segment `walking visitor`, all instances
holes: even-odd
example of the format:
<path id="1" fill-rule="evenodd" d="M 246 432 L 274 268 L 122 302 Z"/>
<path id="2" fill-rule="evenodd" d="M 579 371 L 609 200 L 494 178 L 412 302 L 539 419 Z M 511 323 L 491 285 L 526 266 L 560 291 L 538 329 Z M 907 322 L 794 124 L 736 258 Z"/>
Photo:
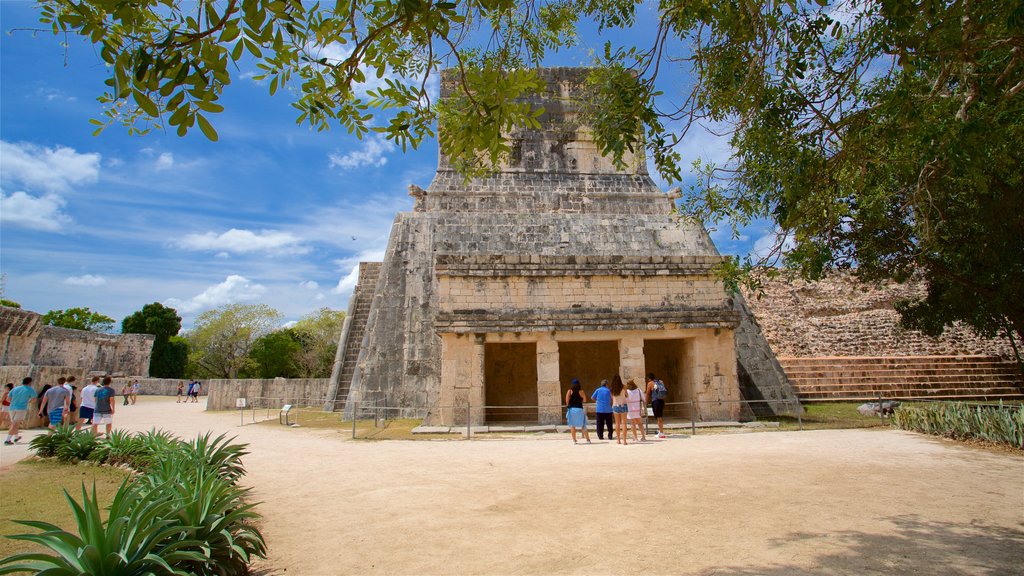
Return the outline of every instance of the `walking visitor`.
<path id="1" fill-rule="evenodd" d="M 65 415 L 69 408 L 70 400 L 70 393 L 64 385 L 65 378 L 61 377 L 58 382 L 58 385 L 47 390 L 44 396 L 44 403 L 39 412 L 39 417 L 48 416 L 48 429 L 53 430 L 64 422 Z"/>
<path id="2" fill-rule="evenodd" d="M 131 397 L 131 404 L 135 405 L 137 401 L 137 397 L 140 389 L 140 384 L 137 379 L 132 382 L 131 387 L 130 393 Z"/>
<path id="3" fill-rule="evenodd" d="M 31 387 L 32 377 L 24 377 L 20 386 L 13 388 L 7 396 L 10 402 L 10 426 L 4 444 L 11 445 L 21 440 L 21 436 L 18 433 L 21 426 L 26 422 L 30 403 L 32 399 L 36 397 L 36 391 Z"/>
<path id="4" fill-rule="evenodd" d="M 10 406 L 9 393 L 14 387 L 13 383 L 7 383 L 4 388 L 2 399 L 0 399 L 0 426 L 8 426 L 10 423 L 10 412 L 9 414 Z"/>
<path id="5" fill-rule="evenodd" d="M 91 430 L 93 435 L 97 435 L 99 425 L 105 425 L 105 435 L 111 434 L 116 402 L 116 392 L 110 385 L 112 380 L 110 376 L 105 376 L 102 381 L 102 386 L 95 392 L 95 399 L 96 403 Z"/>
<path id="6" fill-rule="evenodd" d="M 176 392 L 176 403 L 181 403 L 184 389 L 184 385 L 183 381 L 179 381 Z"/>
<path id="7" fill-rule="evenodd" d="M 81 429 L 85 425 L 91 426 L 95 407 L 95 395 L 99 387 L 100 377 L 94 376 L 89 384 L 84 387 L 81 393 L 79 412 L 79 417 L 76 423 L 76 431 Z"/>

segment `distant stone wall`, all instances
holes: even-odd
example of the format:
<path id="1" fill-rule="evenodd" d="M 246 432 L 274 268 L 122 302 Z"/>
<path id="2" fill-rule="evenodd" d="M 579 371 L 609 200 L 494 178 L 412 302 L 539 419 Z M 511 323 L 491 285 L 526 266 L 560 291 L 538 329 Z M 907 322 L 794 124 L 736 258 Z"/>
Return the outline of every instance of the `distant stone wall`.
<path id="1" fill-rule="evenodd" d="M 285 404 L 300 406 L 322 406 L 326 400 L 330 378 L 302 379 L 277 379 L 215 379 L 201 382 L 208 396 L 207 410 L 222 410 L 235 409 L 237 398 L 246 398 L 248 407 L 261 407 L 278 408 Z"/>
<path id="2" fill-rule="evenodd" d="M 23 366 L 33 378 L 39 380 L 50 377 L 36 370 L 43 366 L 64 368 L 60 375 L 75 374 L 78 378 L 87 373 L 121 374 L 128 376 L 147 376 L 155 336 L 140 334 L 107 334 L 42 325 L 40 314 L 30 311 L 0 306 L 0 365 L 7 367 Z"/>
<path id="3" fill-rule="evenodd" d="M 899 325 L 899 316 L 894 307 L 895 301 L 922 296 L 927 288 L 922 282 L 865 284 L 846 274 L 836 274 L 817 282 L 776 280 L 768 282 L 762 297 L 747 295 L 746 301 L 756 318 L 764 335 L 779 357 L 847 356 L 892 356 L 978 354 L 1012 357 L 1012 349 L 1005 339 L 986 339 L 964 325 L 949 327 L 940 338 L 931 338 L 918 331 L 901 329 Z"/>

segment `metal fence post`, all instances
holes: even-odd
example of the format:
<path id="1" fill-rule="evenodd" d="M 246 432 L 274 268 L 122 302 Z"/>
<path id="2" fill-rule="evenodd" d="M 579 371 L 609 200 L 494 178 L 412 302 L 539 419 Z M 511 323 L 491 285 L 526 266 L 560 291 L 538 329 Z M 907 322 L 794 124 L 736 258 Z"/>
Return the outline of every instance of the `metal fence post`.
<path id="1" fill-rule="evenodd" d="M 802 420 L 802 410 L 800 405 L 799 400 L 794 398 L 794 401 L 796 405 L 795 411 L 798 419 L 799 431 L 803 431 Z"/>
<path id="2" fill-rule="evenodd" d="M 467 439 L 471 439 L 471 403 L 467 402 L 466 410 L 467 430 L 466 435 Z"/>
<path id="3" fill-rule="evenodd" d="M 356 422 L 359 409 L 359 404 L 358 400 L 356 400 L 353 407 L 352 418 L 352 439 L 356 439 Z"/>
<path id="4" fill-rule="evenodd" d="M 696 432 L 695 421 L 695 401 L 691 399 L 690 404 L 690 409 L 691 431 L 691 435 L 695 436 Z"/>

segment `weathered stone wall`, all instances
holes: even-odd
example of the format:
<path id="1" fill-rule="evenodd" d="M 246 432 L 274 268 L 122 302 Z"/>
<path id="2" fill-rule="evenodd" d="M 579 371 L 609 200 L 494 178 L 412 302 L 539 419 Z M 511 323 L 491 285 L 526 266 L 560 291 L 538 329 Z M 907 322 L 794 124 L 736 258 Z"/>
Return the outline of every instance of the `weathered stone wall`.
<path id="1" fill-rule="evenodd" d="M 93 372 L 134 376 L 148 376 L 150 356 L 155 337 L 151 335 L 135 334 L 106 334 L 41 325 L 41 317 L 38 313 L 14 308 L 0 307 L 0 337 L 3 345 L 1 365 L 6 366 L 43 366 L 64 367 L 64 375 L 79 372 L 83 374 Z M 33 378 L 42 378 L 44 374 L 30 371 Z"/>
<path id="2" fill-rule="evenodd" d="M 214 379 L 201 382 L 208 393 L 207 410 L 224 410 L 235 409 L 237 398 L 246 398 L 248 407 L 258 407 L 279 408 L 285 404 L 300 406 L 322 406 L 326 400 L 330 382 L 330 378 L 302 379 Z"/>
<path id="3" fill-rule="evenodd" d="M 31 364 L 36 344 L 41 327 L 41 316 L 36 313 L 16 308 L 0 306 L 0 333 L 3 347 L 0 353 L 0 365 L 26 365 Z"/>
<path id="4" fill-rule="evenodd" d="M 836 274 L 818 282 L 778 279 L 767 282 L 764 295 L 760 298 L 748 295 L 747 300 L 765 336 L 778 356 L 810 357 L 815 356 L 881 356 L 979 354 L 1012 357 L 1012 351 L 1006 339 L 985 339 L 966 326 L 949 327 L 941 338 L 931 338 L 918 331 L 899 328 L 898 315 L 893 306 L 896 301 L 924 295 L 925 287 L 919 280 L 901 284 L 891 281 L 878 284 L 865 284 L 846 274 Z"/>

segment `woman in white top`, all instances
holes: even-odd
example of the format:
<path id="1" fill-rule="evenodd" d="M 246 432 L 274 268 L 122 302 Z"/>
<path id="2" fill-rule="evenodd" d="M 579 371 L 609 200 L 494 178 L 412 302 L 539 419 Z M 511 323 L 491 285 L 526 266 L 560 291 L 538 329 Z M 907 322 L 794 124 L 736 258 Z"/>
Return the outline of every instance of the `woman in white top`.
<path id="1" fill-rule="evenodd" d="M 642 425 L 642 418 L 644 407 L 644 397 L 643 393 L 637 386 L 634 380 L 630 379 L 626 384 L 627 406 L 627 418 L 630 430 L 635 441 L 642 440 L 646 442 L 646 436 L 644 428 Z M 639 440 L 636 433 L 639 427 L 641 436 Z"/>

